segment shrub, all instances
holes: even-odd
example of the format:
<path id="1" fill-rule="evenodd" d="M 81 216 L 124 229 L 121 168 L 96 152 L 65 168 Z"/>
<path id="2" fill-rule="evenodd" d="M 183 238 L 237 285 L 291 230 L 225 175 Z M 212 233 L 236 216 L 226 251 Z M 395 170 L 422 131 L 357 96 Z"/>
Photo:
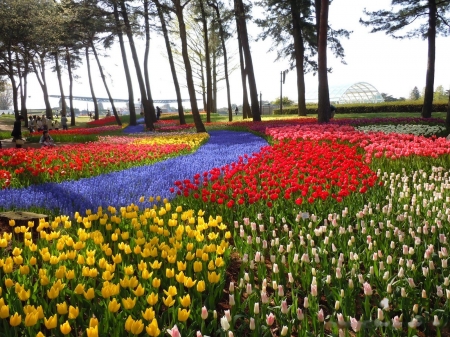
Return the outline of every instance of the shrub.
<path id="1" fill-rule="evenodd" d="M 342 104 L 336 105 L 337 109 L 337 113 L 341 114 L 362 113 L 369 113 L 392 112 L 396 113 L 401 112 L 421 112 L 422 108 L 423 102 L 402 101 L 400 102 L 368 103 L 348 104 Z M 438 101 L 433 104 L 433 112 L 443 112 L 447 110 L 448 102 L 442 101 Z M 283 115 L 297 114 L 297 106 L 293 106 L 291 107 L 283 107 Z M 307 104 L 307 114 L 317 114 L 317 104 Z M 275 109 L 273 114 L 279 115 L 281 110 Z"/>

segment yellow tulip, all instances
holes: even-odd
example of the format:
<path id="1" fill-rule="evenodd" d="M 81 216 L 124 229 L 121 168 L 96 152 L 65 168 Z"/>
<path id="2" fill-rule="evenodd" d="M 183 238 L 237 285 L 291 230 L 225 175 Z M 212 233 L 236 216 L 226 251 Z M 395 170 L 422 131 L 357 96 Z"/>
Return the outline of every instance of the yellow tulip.
<path id="1" fill-rule="evenodd" d="M 135 288 L 137 287 L 139 283 L 138 279 L 134 276 L 130 278 L 129 283 L 129 287 L 134 289 Z"/>
<path id="2" fill-rule="evenodd" d="M 143 295 L 145 291 L 143 287 L 142 287 L 140 283 L 137 288 L 134 291 L 133 289 L 133 294 L 134 292 L 135 296 L 139 297 Z"/>
<path id="3" fill-rule="evenodd" d="M 57 314 L 51 316 L 47 319 L 48 318 L 44 318 L 44 323 L 47 329 L 53 329 L 57 327 Z"/>
<path id="4" fill-rule="evenodd" d="M 184 307 L 189 307 L 189 306 L 191 303 L 190 295 L 188 294 L 183 297 L 179 298 L 180 302 L 180 304 Z"/>
<path id="5" fill-rule="evenodd" d="M 163 297 L 163 303 L 167 306 L 165 307 L 170 307 L 174 305 L 175 304 L 175 300 L 173 299 L 171 295 L 166 296 L 168 297 Z"/>
<path id="6" fill-rule="evenodd" d="M 195 270 L 193 271 L 197 273 L 202 271 L 203 266 L 202 262 L 198 261 L 195 261 L 193 267 L 194 269 Z"/>
<path id="7" fill-rule="evenodd" d="M 76 308 L 72 306 L 69 306 L 69 313 L 68 318 L 71 319 L 76 319 L 78 317 L 79 313 L 79 309 L 77 306 Z"/>
<path id="8" fill-rule="evenodd" d="M 65 302 L 61 302 L 63 303 L 57 304 L 56 303 L 57 309 L 58 314 L 63 315 L 67 314 L 68 310 L 67 303 Z"/>
<path id="9" fill-rule="evenodd" d="M 47 295 L 49 299 L 54 299 L 58 297 L 59 295 L 59 289 L 54 287 L 53 285 L 50 289 L 51 290 L 47 290 Z"/>
<path id="10" fill-rule="evenodd" d="M 163 290 L 166 295 L 169 295 L 173 297 L 174 296 L 177 294 L 177 288 L 174 286 L 169 286 L 168 290 Z"/>
<path id="11" fill-rule="evenodd" d="M 25 318 L 25 320 L 24 322 L 26 327 L 34 326 L 37 322 L 38 318 L 38 313 L 36 312 L 32 312 L 34 313 L 28 313 Z"/>
<path id="12" fill-rule="evenodd" d="M 156 260 L 154 262 L 150 264 L 150 268 L 153 269 L 160 269 L 162 265 L 162 262 L 160 262 Z"/>
<path id="13" fill-rule="evenodd" d="M 209 255 L 205 252 L 204 252 L 201 257 L 203 259 L 201 260 L 205 262 L 209 260 Z"/>
<path id="14" fill-rule="evenodd" d="M 184 283 L 185 277 L 184 272 L 183 271 L 179 272 L 176 276 L 176 278 L 177 282 L 182 283 Z"/>
<path id="15" fill-rule="evenodd" d="M 178 319 L 180 322 L 184 322 L 188 319 L 190 314 L 190 310 L 182 309 L 178 308 Z"/>
<path id="16" fill-rule="evenodd" d="M 195 281 L 190 277 L 185 277 L 184 282 L 184 286 L 188 288 L 189 288 L 193 287 L 196 283 L 197 282 L 195 279 Z"/>
<path id="17" fill-rule="evenodd" d="M 70 270 L 66 272 L 65 273 L 66 277 L 69 281 L 70 280 L 75 278 L 75 272 L 74 270 Z"/>
<path id="18" fill-rule="evenodd" d="M 141 312 L 143 318 L 148 321 L 152 321 L 155 317 L 155 313 L 153 309 L 154 308 L 147 308 L 145 312 Z"/>
<path id="19" fill-rule="evenodd" d="M 44 275 L 40 276 L 40 284 L 43 286 L 45 286 L 49 284 L 50 282 L 49 277 L 48 279 L 47 275 Z"/>
<path id="20" fill-rule="evenodd" d="M 201 280 L 202 281 L 198 281 L 197 286 L 196 288 L 198 292 L 202 292 L 205 291 L 206 287 L 205 285 L 205 281 Z"/>
<path id="21" fill-rule="evenodd" d="M 9 288 L 11 288 L 14 284 L 13 280 L 10 279 L 10 278 L 6 278 L 4 282 L 6 287 Z"/>
<path id="22" fill-rule="evenodd" d="M 67 321 L 61 325 L 60 326 L 60 331 L 65 335 L 69 334 L 71 331 L 72 330 L 68 321 Z"/>
<path id="23" fill-rule="evenodd" d="M 131 331 L 131 325 L 132 325 L 134 321 L 131 315 L 129 315 L 125 323 L 125 330 L 129 332 Z"/>
<path id="24" fill-rule="evenodd" d="M 17 312 L 12 316 L 10 318 L 10 325 L 14 327 L 19 325 L 20 323 L 21 325 L 22 319 L 21 314 L 20 316 Z"/>
<path id="25" fill-rule="evenodd" d="M 45 337 L 45 336 L 42 332 L 38 332 L 36 336 L 37 337 Z"/>
<path id="26" fill-rule="evenodd" d="M 9 312 L 9 306 L 7 305 L 2 305 L 0 308 L 0 318 L 4 319 L 8 317 L 9 317 L 10 313 Z"/>
<path id="27" fill-rule="evenodd" d="M 98 326 L 99 323 L 97 318 L 96 317 L 92 317 L 89 322 L 89 327 L 93 327 Z"/>
<path id="28" fill-rule="evenodd" d="M 225 263 L 222 257 L 218 257 L 215 259 L 215 263 L 216 267 L 221 267 L 225 265 Z"/>
<path id="29" fill-rule="evenodd" d="M 150 278 L 153 274 L 153 272 L 150 272 L 146 269 L 144 269 L 141 274 L 141 278 L 145 279 L 145 280 Z"/>
<path id="30" fill-rule="evenodd" d="M 122 299 L 122 303 L 125 309 L 129 310 L 130 309 L 134 308 L 134 307 L 136 303 L 137 298 L 132 299 L 129 297 L 125 299 L 125 298 Z"/>
<path id="31" fill-rule="evenodd" d="M 55 277 L 59 279 L 62 279 L 64 277 L 65 273 L 65 267 L 62 266 L 56 270 L 55 273 Z"/>
<path id="32" fill-rule="evenodd" d="M 93 267 L 95 268 L 91 268 L 89 271 L 89 277 L 94 278 L 96 278 L 98 274 L 98 272 L 97 268 Z"/>
<path id="33" fill-rule="evenodd" d="M 208 264 L 208 270 L 209 270 L 211 271 L 216 269 L 215 265 L 213 260 L 210 260 Z"/>
<path id="34" fill-rule="evenodd" d="M 23 301 L 27 301 L 29 299 L 30 295 L 30 290 L 26 291 L 24 290 L 26 289 L 22 289 L 17 295 L 20 300 Z"/>
<path id="35" fill-rule="evenodd" d="M 84 284 L 78 284 L 74 290 L 75 293 L 79 295 L 84 294 L 85 290 L 84 289 Z"/>
<path id="36" fill-rule="evenodd" d="M 158 326 L 157 320 L 155 319 L 154 318 L 150 324 L 146 326 L 146 331 L 148 335 L 152 337 L 156 337 L 159 336 L 161 331 L 160 330 Z"/>
<path id="37" fill-rule="evenodd" d="M 44 314 L 42 306 L 41 305 L 37 307 L 36 310 L 36 311 L 38 315 L 38 319 L 42 319 L 44 318 Z"/>
<path id="38" fill-rule="evenodd" d="M 84 256 L 80 255 L 78 255 L 77 258 L 77 264 L 81 265 L 85 264 L 85 260 Z"/>
<path id="39" fill-rule="evenodd" d="M 29 266 L 27 265 L 23 265 L 25 266 L 20 266 L 19 268 L 21 276 L 22 275 L 28 275 L 30 271 Z"/>
<path id="40" fill-rule="evenodd" d="M 156 304 L 158 301 L 158 296 L 157 292 L 156 294 L 152 292 L 147 298 L 147 303 L 152 306 Z"/>
<path id="41" fill-rule="evenodd" d="M 115 298 L 109 302 L 108 306 L 108 310 L 113 313 L 117 312 L 120 308 L 121 305 L 118 302 L 117 304 L 117 300 Z"/>
<path id="42" fill-rule="evenodd" d="M 114 276 L 114 273 L 111 273 L 111 272 L 107 270 L 102 273 L 102 279 L 106 281 L 110 281 Z"/>
<path id="43" fill-rule="evenodd" d="M 218 275 L 214 270 L 212 273 L 208 272 L 208 279 L 209 283 L 214 284 L 214 283 L 218 283 L 220 280 L 220 272 Z"/>
<path id="44" fill-rule="evenodd" d="M 94 298 L 95 296 L 94 288 L 89 288 L 88 291 L 83 293 L 85 298 L 88 300 L 90 300 Z"/>
<path id="45" fill-rule="evenodd" d="M 161 283 L 161 280 L 157 278 L 154 278 L 152 281 L 152 286 L 155 288 L 159 288 Z"/>
<path id="46" fill-rule="evenodd" d="M 98 326 L 93 326 L 95 327 L 90 327 L 86 329 L 87 336 L 90 337 L 98 337 Z"/>
<path id="47" fill-rule="evenodd" d="M 130 276 L 134 274 L 134 269 L 132 265 L 124 267 L 124 271 L 126 275 L 130 275 Z"/>
<path id="48" fill-rule="evenodd" d="M 120 253 L 116 254 L 118 255 L 112 256 L 112 258 L 114 263 L 118 264 L 122 262 L 122 258 Z"/>
<path id="49" fill-rule="evenodd" d="M 22 251 L 23 250 L 17 247 L 15 247 L 12 252 L 13 255 L 16 256 L 21 255 Z"/>

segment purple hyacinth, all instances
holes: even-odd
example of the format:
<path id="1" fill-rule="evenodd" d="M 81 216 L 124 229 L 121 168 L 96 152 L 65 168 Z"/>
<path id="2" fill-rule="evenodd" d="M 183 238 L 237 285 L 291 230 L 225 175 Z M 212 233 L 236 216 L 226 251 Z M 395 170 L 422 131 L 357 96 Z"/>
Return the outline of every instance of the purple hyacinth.
<path id="1" fill-rule="evenodd" d="M 60 183 L 49 183 L 31 186 L 21 189 L 12 189 L 0 190 L 0 208 L 8 210 L 24 210 L 34 207 L 49 209 L 65 215 L 72 215 L 76 211 L 84 212 L 87 208 L 96 211 L 98 206 L 107 207 L 111 205 L 116 207 L 125 206 L 131 203 L 137 203 L 141 196 L 159 196 L 170 199 L 176 195 L 170 193 L 170 189 L 177 180 L 192 179 L 196 173 L 202 173 L 235 161 L 241 156 L 248 155 L 258 152 L 260 148 L 268 144 L 264 139 L 247 132 L 223 131 L 211 131 L 209 141 L 194 153 L 173 158 L 147 166 L 142 166 L 89 178 L 85 178 L 75 181 L 68 181 Z M 147 207 L 151 205 L 147 200 L 142 206 Z"/>

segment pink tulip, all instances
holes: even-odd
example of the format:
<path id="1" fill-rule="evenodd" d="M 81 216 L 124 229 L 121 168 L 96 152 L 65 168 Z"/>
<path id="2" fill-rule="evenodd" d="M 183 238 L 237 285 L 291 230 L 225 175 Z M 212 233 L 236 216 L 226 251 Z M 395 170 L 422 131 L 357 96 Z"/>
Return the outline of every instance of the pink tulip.
<path id="1" fill-rule="evenodd" d="M 176 325 L 174 325 L 172 329 L 168 329 L 167 332 L 171 337 L 181 337 L 181 335 Z"/>
<path id="2" fill-rule="evenodd" d="M 350 317 L 350 324 L 352 328 L 355 332 L 359 332 L 361 328 L 362 324 L 362 323 L 357 320 L 356 318 Z"/>
<path id="3" fill-rule="evenodd" d="M 275 315 L 274 317 L 273 313 L 268 314 L 270 315 L 266 315 L 266 322 L 268 326 L 270 326 L 274 323 L 275 319 Z"/>

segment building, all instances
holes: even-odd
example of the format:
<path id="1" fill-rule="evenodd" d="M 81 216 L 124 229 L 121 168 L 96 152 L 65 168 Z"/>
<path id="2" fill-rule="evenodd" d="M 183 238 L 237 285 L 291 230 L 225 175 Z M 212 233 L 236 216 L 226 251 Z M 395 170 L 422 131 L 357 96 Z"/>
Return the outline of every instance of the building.
<path id="1" fill-rule="evenodd" d="M 341 104 L 364 103 L 380 103 L 385 102 L 379 91 L 372 85 L 366 82 L 358 82 L 353 84 L 348 84 L 336 86 L 330 86 L 329 90 L 330 102 L 334 104 Z M 318 96 L 317 91 L 314 92 L 310 92 L 306 94 L 306 103 L 318 103 Z"/>

